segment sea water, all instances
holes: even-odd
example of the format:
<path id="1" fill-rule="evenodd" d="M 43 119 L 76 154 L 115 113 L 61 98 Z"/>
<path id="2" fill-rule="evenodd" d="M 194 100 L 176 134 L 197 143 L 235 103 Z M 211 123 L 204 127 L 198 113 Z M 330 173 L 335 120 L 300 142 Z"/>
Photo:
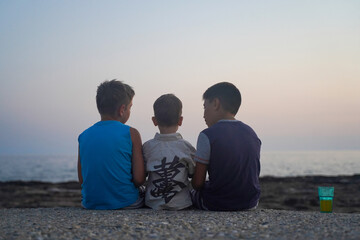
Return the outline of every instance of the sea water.
<path id="1" fill-rule="evenodd" d="M 348 175 L 360 174 L 360 151 L 305 151 L 289 152 L 281 151 L 275 152 L 263 151 L 261 154 L 261 172 L 260 176 L 275 176 L 279 177 L 294 176 L 321 175 L 327 176 Z M 0 156 L 0 181 L 13 181 L 17 180 L 32 181 L 62 182 L 67 181 L 77 181 L 77 156 L 66 155 L 60 156 L 42 156 L 28 155 L 26 156 Z"/>

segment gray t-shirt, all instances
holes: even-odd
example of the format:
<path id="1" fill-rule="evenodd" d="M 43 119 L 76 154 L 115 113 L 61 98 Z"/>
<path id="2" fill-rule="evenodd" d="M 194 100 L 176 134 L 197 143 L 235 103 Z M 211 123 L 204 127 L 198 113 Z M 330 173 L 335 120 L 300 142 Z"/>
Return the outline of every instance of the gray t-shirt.
<path id="1" fill-rule="evenodd" d="M 183 209 L 192 205 L 191 197 L 189 192 L 190 182 L 188 177 L 194 173 L 194 163 L 193 158 L 196 150 L 189 142 L 185 141 L 179 133 L 169 134 L 161 134 L 157 133 L 153 139 L 144 143 L 143 147 L 143 151 L 146 168 L 148 174 L 147 187 L 145 197 L 145 204 L 150 207 L 157 210 L 159 209 L 178 210 Z"/>

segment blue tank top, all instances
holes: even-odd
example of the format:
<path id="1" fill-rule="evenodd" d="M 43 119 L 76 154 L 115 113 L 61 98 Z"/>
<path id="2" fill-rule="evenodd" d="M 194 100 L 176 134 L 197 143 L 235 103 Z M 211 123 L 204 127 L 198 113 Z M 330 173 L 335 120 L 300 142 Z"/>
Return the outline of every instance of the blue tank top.
<path id="1" fill-rule="evenodd" d="M 117 209 L 126 207 L 134 203 L 138 198 L 138 191 L 132 181 L 132 144 L 130 132 L 130 127 L 117 121 L 100 121 L 89 128 L 78 136 L 81 167 L 81 171 L 83 179 L 82 190 L 82 205 L 88 209 Z"/>

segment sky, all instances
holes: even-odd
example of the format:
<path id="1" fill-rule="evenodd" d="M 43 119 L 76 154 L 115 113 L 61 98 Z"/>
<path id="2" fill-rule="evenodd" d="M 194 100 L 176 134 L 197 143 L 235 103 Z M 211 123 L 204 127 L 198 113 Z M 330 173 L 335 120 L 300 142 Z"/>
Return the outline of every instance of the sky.
<path id="1" fill-rule="evenodd" d="M 251 126 L 262 141 L 262 149 L 268 151 L 343 150 L 360 150 L 360 0 L 288 1 L 170 1 L 58 1 L 54 0 L 10 1 L 0 0 L 0 154 L 77 154 L 77 137 L 84 130 L 100 120 L 95 100 L 97 86 L 105 80 L 118 79 L 132 86 L 135 91 L 131 115 L 127 124 L 139 130 L 143 142 L 152 138 L 158 130 L 150 121 L 153 115 L 152 104 L 161 94 L 172 93 L 182 99 L 184 121 L 179 130 L 183 137 L 195 146 L 199 132 L 206 128 L 204 120 L 202 95 L 207 88 L 216 83 L 226 81 L 235 84 L 241 92 L 243 101 L 236 118 Z"/>

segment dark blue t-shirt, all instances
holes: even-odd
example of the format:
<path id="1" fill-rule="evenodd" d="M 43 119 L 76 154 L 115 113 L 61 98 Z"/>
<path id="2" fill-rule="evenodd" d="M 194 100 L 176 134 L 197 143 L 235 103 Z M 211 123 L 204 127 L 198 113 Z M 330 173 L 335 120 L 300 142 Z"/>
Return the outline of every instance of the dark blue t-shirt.
<path id="1" fill-rule="evenodd" d="M 208 165 L 209 181 L 205 183 L 201 193 L 204 205 L 210 210 L 238 210 L 249 209 L 255 207 L 259 201 L 260 195 L 259 175 L 260 173 L 260 154 L 261 142 L 251 127 L 237 120 L 222 120 L 201 132 L 199 138 L 202 136 L 202 139 L 207 138 L 209 148 L 204 151 L 210 151 L 207 156 L 202 153 L 203 149 L 199 149 L 194 160 Z"/>

